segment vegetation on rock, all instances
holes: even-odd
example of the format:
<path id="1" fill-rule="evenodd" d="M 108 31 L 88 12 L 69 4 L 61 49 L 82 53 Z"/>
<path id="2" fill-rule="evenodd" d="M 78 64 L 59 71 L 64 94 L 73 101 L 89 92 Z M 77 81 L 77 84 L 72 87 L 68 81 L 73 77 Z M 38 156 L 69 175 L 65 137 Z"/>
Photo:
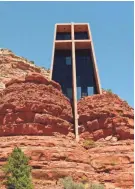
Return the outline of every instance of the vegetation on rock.
<path id="1" fill-rule="evenodd" d="M 102 88 L 102 91 L 105 91 L 109 93 L 113 93 L 111 89 L 106 89 Z"/>
<path id="2" fill-rule="evenodd" d="M 91 187 L 87 189 L 104 189 L 104 185 L 102 184 L 93 183 L 89 186 Z"/>
<path id="3" fill-rule="evenodd" d="M 85 188 L 84 184 L 80 183 L 78 183 L 74 182 L 72 178 L 71 177 L 67 177 L 63 179 L 61 179 L 61 181 L 64 187 L 64 189 L 85 189 L 84 186 Z"/>
<path id="4" fill-rule="evenodd" d="M 107 92 L 112 93 L 113 93 L 111 89 L 106 89 Z"/>
<path id="5" fill-rule="evenodd" d="M 86 184 L 80 183 L 78 183 L 74 182 L 72 178 L 70 177 L 66 177 L 63 179 L 61 179 L 61 181 L 64 187 L 64 189 L 104 189 L 104 185 L 95 183 L 89 183 L 91 184 L 87 183 Z"/>
<path id="6" fill-rule="evenodd" d="M 5 173 L 5 180 L 4 184 L 5 184 L 7 189 L 33 189 L 33 185 L 31 179 L 31 167 L 28 165 L 29 159 L 30 158 L 26 157 L 20 148 L 16 147 L 8 158 L 6 165 L 4 165 L 3 169 Z"/>
<path id="7" fill-rule="evenodd" d="M 34 61 L 30 61 L 30 63 L 35 64 Z"/>
<path id="8" fill-rule="evenodd" d="M 92 148 L 96 146 L 94 141 L 91 139 L 87 139 L 85 140 L 84 140 L 83 144 L 84 148 L 88 149 Z"/>

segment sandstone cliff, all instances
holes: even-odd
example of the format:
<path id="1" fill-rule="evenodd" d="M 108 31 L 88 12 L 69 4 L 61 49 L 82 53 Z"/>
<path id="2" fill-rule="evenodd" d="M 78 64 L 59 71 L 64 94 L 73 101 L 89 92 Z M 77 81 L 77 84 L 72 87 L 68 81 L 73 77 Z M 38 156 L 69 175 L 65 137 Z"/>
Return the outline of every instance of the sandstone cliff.
<path id="1" fill-rule="evenodd" d="M 77 181 L 96 181 L 104 184 L 106 189 L 133 189 L 133 136 L 134 126 L 133 121 L 134 117 L 133 110 L 125 101 L 121 100 L 118 96 L 108 92 L 101 95 L 95 95 L 83 98 L 78 103 L 79 127 L 80 139 L 79 143 L 75 142 L 75 137 L 73 133 L 73 121 L 72 110 L 70 102 L 62 93 L 60 85 L 57 83 L 48 79 L 49 72 L 43 71 L 39 68 L 23 58 L 18 57 L 8 50 L 1 50 L 0 59 L 0 80 L 3 85 L 0 95 L 0 168 L 6 161 L 8 156 L 12 151 L 15 146 L 20 146 L 25 153 L 31 158 L 30 163 L 32 167 L 32 173 L 35 189 L 62 189 L 58 182 L 59 178 L 66 176 L 71 176 Z M 3 173 L 0 169 L 0 189 L 4 188 L 1 183 L 4 177 Z"/>
<path id="2" fill-rule="evenodd" d="M 54 189 L 52 188 L 60 189 L 64 189 L 58 185 L 56 181 L 60 179 L 59 178 L 67 176 L 72 176 L 75 180 L 84 181 L 94 181 L 99 182 L 104 184 L 106 189 L 133 189 L 133 140 L 105 141 L 97 141 L 93 144 L 87 150 L 83 145 L 84 141 L 82 140 L 78 143 L 74 140 L 74 136 L 69 136 L 62 135 L 58 136 L 20 136 L 4 137 L 0 137 L 0 167 L 4 164 L 8 156 L 11 152 L 14 147 L 18 146 L 31 158 L 30 163 L 33 168 L 32 172 L 33 180 L 36 189 Z M 0 178 L 2 182 L 3 176 L 2 170 L 0 171 Z"/>

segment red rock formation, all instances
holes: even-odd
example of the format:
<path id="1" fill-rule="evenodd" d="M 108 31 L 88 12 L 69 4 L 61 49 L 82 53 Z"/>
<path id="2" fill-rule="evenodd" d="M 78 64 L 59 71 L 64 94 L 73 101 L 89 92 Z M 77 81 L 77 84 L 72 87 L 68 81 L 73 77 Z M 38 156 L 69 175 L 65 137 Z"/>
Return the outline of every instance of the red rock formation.
<path id="1" fill-rule="evenodd" d="M 82 181 L 83 180 L 100 182 L 104 183 L 106 189 L 133 189 L 133 125 L 134 127 L 133 119 L 134 117 L 133 110 L 126 102 L 121 100 L 118 96 L 110 93 L 104 93 L 101 95 L 95 95 L 81 99 L 78 103 L 79 124 L 80 136 L 81 138 L 79 143 L 75 142 L 75 137 L 73 133 L 73 121 L 71 105 L 69 101 L 62 93 L 60 85 L 53 81 L 51 81 L 46 78 L 48 73 L 42 70 L 23 58 L 15 56 L 11 51 L 4 50 L 0 50 L 0 80 L 2 88 L 0 92 L 0 167 L 6 162 L 7 158 L 15 146 L 19 146 L 25 153 L 27 155 L 31 157 L 30 163 L 33 168 L 32 171 L 33 181 L 35 185 L 35 189 L 62 189 L 61 186 L 56 185 L 56 181 L 60 178 L 66 176 L 71 176 L 76 180 Z M 3 173 L 0 168 L 0 184 L 3 179 Z M 48 181 L 51 186 L 46 186 Z M 2 186 L 0 185 L 0 189 L 3 189 Z M 87 139 L 93 139 L 90 141 Z"/>
<path id="2" fill-rule="evenodd" d="M 79 143 L 76 142 L 74 135 L 69 132 L 72 131 L 72 114 L 70 102 L 62 93 L 59 85 L 53 81 L 50 81 L 39 74 L 27 74 L 25 78 L 13 79 L 6 83 L 6 89 L 1 92 L 0 103 L 0 167 L 4 164 L 12 150 L 16 145 L 22 148 L 26 155 L 31 157 L 30 163 L 33 168 L 32 173 L 35 189 L 57 188 L 62 189 L 62 187 L 56 185 L 56 181 L 65 176 L 71 176 L 78 181 L 87 180 L 88 182 L 93 181 L 104 183 L 106 189 L 132 189 L 133 187 L 133 109 L 130 107 L 116 95 L 108 93 L 101 95 L 95 95 L 91 97 L 85 97 L 78 102 L 79 123 L 80 125 L 81 139 Z M 86 148 L 85 143 L 89 137 L 97 142 L 90 143 Z M 37 136 L 12 136 L 14 135 L 39 135 Z M 1 170 L 0 175 L 0 179 L 3 180 L 3 174 Z M 9 135 L 11 137 L 1 137 Z M 50 182 L 50 186 L 46 185 Z"/>
<path id="3" fill-rule="evenodd" d="M 11 79 L 6 85 L 7 88 L 3 91 L 2 96 L 0 100 L 0 136 L 13 135 L 27 135 L 25 134 L 34 135 L 53 135 L 54 132 L 58 132 L 66 134 L 71 130 L 72 124 L 72 111 L 71 106 L 69 101 L 62 93 L 60 85 L 53 81 L 50 81 L 41 75 L 34 73 L 28 75 L 24 78 L 18 79 Z"/>
<path id="4" fill-rule="evenodd" d="M 78 102 L 78 107 L 79 121 L 81 137 L 91 138 L 95 140 L 98 140 L 102 138 L 106 138 L 108 136 L 113 136 L 117 138 L 118 140 L 129 139 L 133 139 L 134 137 L 134 114 L 133 110 L 127 103 L 127 102 L 121 100 L 118 96 L 109 92 L 101 95 L 95 95 L 83 98 Z"/>
<path id="5" fill-rule="evenodd" d="M 72 176 L 76 180 L 81 181 L 86 180 L 90 182 L 96 181 L 104 184 L 106 189 L 132 189 L 133 187 L 133 140 L 129 139 L 128 140 L 112 141 L 96 141 L 87 151 L 83 146 L 84 141 L 82 139 L 78 144 L 72 135 L 68 136 L 62 135 L 56 136 L 20 136 L 4 137 L 0 137 L 0 167 L 4 164 L 8 156 L 12 150 L 15 146 L 19 146 L 25 153 L 25 154 L 31 158 L 30 163 L 33 168 L 32 171 L 33 181 L 35 185 L 35 189 L 51 189 L 55 188 L 64 189 L 56 185 L 56 180 L 62 177 L 67 176 Z M 3 180 L 3 173 L 4 172 L 0 171 L 0 179 Z M 46 184 L 50 182 L 50 187 Z"/>
<path id="6" fill-rule="evenodd" d="M 37 66 L 30 61 L 25 58 L 21 57 L 20 57 L 16 55 L 11 51 L 7 49 L 0 49 L 0 90 L 4 89 L 5 87 L 5 83 L 10 80 L 10 79 L 18 76 L 21 77 L 25 77 L 26 74 L 35 72 L 36 73 L 40 73 L 47 78 L 49 78 L 50 73 L 49 71 L 44 69 Z"/>

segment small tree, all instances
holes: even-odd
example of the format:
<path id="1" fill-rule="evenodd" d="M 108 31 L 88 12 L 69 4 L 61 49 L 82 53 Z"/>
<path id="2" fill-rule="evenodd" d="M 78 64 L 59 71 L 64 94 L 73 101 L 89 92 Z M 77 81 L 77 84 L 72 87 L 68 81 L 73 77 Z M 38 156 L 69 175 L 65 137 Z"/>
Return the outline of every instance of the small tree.
<path id="1" fill-rule="evenodd" d="M 112 90 L 111 89 L 107 89 L 106 91 L 112 94 Z"/>
<path id="2" fill-rule="evenodd" d="M 5 173 L 5 184 L 7 188 L 8 189 L 33 189 L 33 185 L 31 179 L 31 167 L 28 165 L 29 159 L 30 158 L 26 157 L 20 148 L 16 147 L 11 154 L 8 159 L 7 163 L 4 167 L 3 169 Z"/>
<path id="3" fill-rule="evenodd" d="M 31 64 L 35 64 L 35 62 L 34 61 L 30 61 Z"/>

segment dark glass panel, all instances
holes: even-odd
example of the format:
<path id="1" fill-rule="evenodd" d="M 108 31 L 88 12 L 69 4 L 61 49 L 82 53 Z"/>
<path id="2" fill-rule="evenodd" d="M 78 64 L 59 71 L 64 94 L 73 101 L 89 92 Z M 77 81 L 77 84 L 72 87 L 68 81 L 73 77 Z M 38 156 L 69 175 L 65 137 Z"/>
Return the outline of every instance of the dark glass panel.
<path id="1" fill-rule="evenodd" d="M 86 32 L 75 32 L 75 39 L 88 39 L 88 33 Z"/>
<path id="2" fill-rule="evenodd" d="M 89 49 L 78 49 L 80 50 L 76 50 L 76 71 L 77 83 L 77 87 L 81 87 L 81 95 L 80 99 L 83 96 L 89 96 L 87 95 L 97 94 L 96 83 L 94 73 L 93 62 L 91 54 Z"/>
<path id="3" fill-rule="evenodd" d="M 77 76 L 76 80 L 77 78 L 77 86 L 80 86 L 81 84 L 80 76 Z"/>
<path id="4" fill-rule="evenodd" d="M 69 32 L 57 32 L 56 36 L 56 40 L 70 40 L 71 38 L 71 33 Z"/>
<path id="5" fill-rule="evenodd" d="M 63 92 L 68 98 L 72 100 L 72 89 L 71 91 L 72 87 L 72 66 L 68 66 L 71 65 L 72 65 L 71 52 L 71 50 L 55 50 L 54 60 L 54 64 L 53 69 L 52 79 L 60 84 Z"/>

